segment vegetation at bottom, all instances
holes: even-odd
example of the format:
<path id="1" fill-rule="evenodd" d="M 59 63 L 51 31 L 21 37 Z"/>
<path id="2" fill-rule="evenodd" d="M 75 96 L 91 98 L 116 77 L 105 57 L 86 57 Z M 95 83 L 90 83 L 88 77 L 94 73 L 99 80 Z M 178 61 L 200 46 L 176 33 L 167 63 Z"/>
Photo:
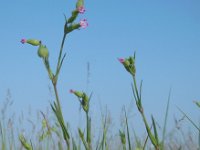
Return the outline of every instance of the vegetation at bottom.
<path id="1" fill-rule="evenodd" d="M 21 41 L 22 44 L 28 44 L 37 48 L 37 53 L 43 64 L 49 78 L 52 84 L 55 100 L 51 101 L 48 112 L 44 111 L 39 111 L 37 120 L 31 120 L 31 116 L 29 119 L 24 119 L 23 112 L 21 116 L 17 117 L 9 111 L 13 103 L 10 91 L 8 91 L 5 101 L 1 108 L 0 121 L 0 149 L 3 150 L 53 150 L 120 150 L 149 150 L 153 149 L 158 150 L 193 150 L 200 149 L 200 128 L 182 109 L 177 107 L 183 117 L 181 119 L 175 120 L 176 127 L 172 132 L 167 131 L 167 127 L 169 111 L 170 97 L 171 92 L 169 93 L 168 100 L 166 104 L 165 113 L 163 114 L 164 124 L 159 126 L 153 114 L 149 119 L 146 114 L 152 114 L 149 112 L 145 112 L 145 108 L 143 107 L 142 90 L 142 82 L 137 80 L 136 63 L 136 56 L 135 52 L 132 56 L 125 58 L 118 58 L 119 63 L 119 67 L 123 67 L 127 74 L 131 76 L 132 80 L 132 87 L 133 100 L 136 106 L 142 121 L 145 133 L 143 137 L 137 135 L 134 129 L 134 124 L 130 124 L 131 118 L 129 118 L 125 106 L 122 110 L 122 123 L 121 128 L 115 131 L 111 123 L 111 117 L 107 111 L 102 113 L 102 118 L 99 122 L 101 130 L 100 131 L 96 131 L 90 111 L 90 102 L 92 98 L 92 93 L 89 94 L 83 91 L 70 89 L 70 93 L 74 95 L 77 99 L 77 103 L 80 104 L 82 112 L 85 116 L 84 123 L 74 131 L 70 127 L 70 120 L 65 120 L 63 113 L 64 106 L 61 105 L 61 100 L 58 89 L 58 80 L 66 55 L 63 50 L 67 36 L 78 29 L 84 29 L 88 27 L 87 19 L 83 19 L 78 22 L 76 21 L 79 15 L 85 14 L 84 0 L 77 0 L 74 10 L 73 9 L 69 18 L 65 17 L 63 36 L 58 54 L 58 58 L 55 64 L 56 68 L 52 69 L 50 59 L 49 54 L 49 50 L 45 44 L 41 40 L 29 38 L 28 39 L 24 38 Z M 199 138 L 194 137 L 192 133 L 184 131 L 181 127 L 180 122 L 186 119 L 194 127 L 199 135 Z M 25 121 L 29 122 L 28 128 L 22 127 Z M 194 101 L 198 108 L 200 106 L 200 102 Z"/>

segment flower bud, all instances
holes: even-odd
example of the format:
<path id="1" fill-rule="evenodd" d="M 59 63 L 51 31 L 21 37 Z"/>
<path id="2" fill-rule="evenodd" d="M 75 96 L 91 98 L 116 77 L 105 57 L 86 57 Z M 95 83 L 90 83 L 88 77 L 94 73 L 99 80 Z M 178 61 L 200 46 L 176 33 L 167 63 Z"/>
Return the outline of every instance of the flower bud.
<path id="1" fill-rule="evenodd" d="M 86 19 L 82 19 L 80 22 L 80 26 L 83 28 L 86 28 L 88 25 L 88 23 Z"/>
<path id="2" fill-rule="evenodd" d="M 89 101 L 89 100 L 88 96 L 84 93 L 83 94 L 83 98 L 82 96 L 83 100 L 83 103 L 88 103 Z"/>
<path id="3" fill-rule="evenodd" d="M 73 12 L 72 10 L 72 15 L 71 16 L 68 20 L 67 23 L 71 23 L 77 18 L 79 11 L 78 10 L 74 10 Z"/>
<path id="4" fill-rule="evenodd" d="M 78 0 L 76 4 L 76 5 L 77 10 L 78 8 L 84 6 L 84 0 Z"/>
<path id="5" fill-rule="evenodd" d="M 44 59 L 49 57 L 49 53 L 47 47 L 41 44 L 38 49 L 38 56 L 42 58 L 44 58 Z"/>
<path id="6" fill-rule="evenodd" d="M 83 92 L 82 102 L 81 103 L 83 108 L 85 112 L 88 112 L 89 110 L 89 100 L 88 96 L 84 93 Z"/>
<path id="7" fill-rule="evenodd" d="M 78 98 L 82 98 L 83 97 L 83 93 L 78 91 L 75 91 L 74 93 Z"/>
<path id="8" fill-rule="evenodd" d="M 118 58 L 118 61 L 123 64 L 123 62 L 126 60 L 123 58 Z"/>
<path id="9" fill-rule="evenodd" d="M 21 43 L 24 44 L 26 43 L 26 39 L 22 38 L 24 39 L 21 39 Z"/>
<path id="10" fill-rule="evenodd" d="M 85 10 L 86 11 L 84 7 L 85 6 L 81 6 L 77 8 L 77 9 L 80 14 L 84 14 Z"/>
<path id="11" fill-rule="evenodd" d="M 76 91 L 71 89 L 70 92 L 71 93 L 75 94 L 78 98 L 82 98 L 84 94 L 82 92 Z"/>
<path id="12" fill-rule="evenodd" d="M 135 63 L 135 58 L 133 57 L 129 57 L 128 60 L 130 64 L 129 69 L 129 71 L 134 77 L 136 72 Z"/>
<path id="13" fill-rule="evenodd" d="M 125 59 L 123 63 L 124 66 L 126 67 L 130 66 L 130 61 L 127 59 Z"/>
<path id="14" fill-rule="evenodd" d="M 122 63 L 125 68 L 131 75 L 135 76 L 136 71 L 135 64 L 135 58 L 134 57 L 130 57 L 125 59 L 121 58 L 118 58 L 119 62 Z"/>
<path id="15" fill-rule="evenodd" d="M 65 27 L 65 33 L 69 33 L 76 29 L 79 29 L 81 27 L 80 24 L 73 24 L 68 27 Z"/>
<path id="16" fill-rule="evenodd" d="M 27 42 L 26 43 L 30 44 L 34 46 L 39 46 L 41 43 L 41 41 L 34 39 L 29 39 L 25 41 Z"/>
<path id="17" fill-rule="evenodd" d="M 128 59 L 131 65 L 134 65 L 135 61 L 136 60 L 132 57 L 129 57 Z"/>

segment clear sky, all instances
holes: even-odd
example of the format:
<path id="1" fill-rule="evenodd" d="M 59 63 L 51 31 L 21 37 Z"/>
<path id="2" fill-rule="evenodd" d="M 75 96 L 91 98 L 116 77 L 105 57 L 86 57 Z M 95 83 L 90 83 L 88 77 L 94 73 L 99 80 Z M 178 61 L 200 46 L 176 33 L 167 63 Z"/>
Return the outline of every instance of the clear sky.
<path id="1" fill-rule="evenodd" d="M 169 0 L 165 1 L 157 0 L 101 0 L 91 1 L 85 0 L 86 12 L 77 19 L 87 18 L 89 24 L 88 28 L 75 31 L 68 36 L 65 45 L 64 52 L 67 52 L 67 56 L 63 66 L 58 84 L 64 113 L 67 121 L 72 122 L 76 122 L 79 114 L 79 105 L 77 99 L 69 93 L 69 89 L 81 90 L 93 93 L 91 104 L 91 110 L 94 121 L 100 112 L 100 104 L 103 109 L 107 106 L 116 125 L 120 120 L 121 107 L 124 105 L 129 109 L 131 109 L 133 122 L 137 122 L 139 115 L 133 101 L 131 86 L 132 81 L 130 76 L 116 58 L 131 56 L 136 50 L 136 57 L 137 77 L 138 81 L 143 80 L 143 104 L 148 117 L 152 114 L 162 123 L 168 95 L 171 87 L 170 118 L 169 123 L 174 125 L 173 116 L 180 117 L 180 113 L 175 106 L 178 106 L 194 119 L 198 123 L 199 109 L 193 104 L 193 100 L 200 100 L 200 0 Z M 55 68 L 59 49 L 63 32 L 64 18 L 64 14 L 69 17 L 72 11 L 75 7 L 75 1 L 65 0 L 19 0 L 15 1 L 7 0 L 5 1 L 1 0 L 0 9 L 0 48 L 0 68 L 1 72 L 0 79 L 0 103 L 2 106 L 8 87 L 11 91 L 12 97 L 14 101 L 12 108 L 14 112 L 28 111 L 30 106 L 33 110 L 45 110 L 52 98 L 49 91 L 50 82 L 42 62 L 37 55 L 37 48 L 29 45 L 22 45 L 20 42 L 21 38 L 34 38 L 42 40 L 47 46 L 50 52 L 50 61 L 52 68 Z M 87 63 L 90 63 L 90 70 L 89 83 L 87 86 Z"/>

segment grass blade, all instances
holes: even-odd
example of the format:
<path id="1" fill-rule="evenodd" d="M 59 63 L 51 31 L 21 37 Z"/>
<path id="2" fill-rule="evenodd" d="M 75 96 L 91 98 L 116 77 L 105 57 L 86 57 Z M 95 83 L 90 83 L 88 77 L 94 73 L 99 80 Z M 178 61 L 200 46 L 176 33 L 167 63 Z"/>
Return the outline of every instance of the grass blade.
<path id="1" fill-rule="evenodd" d="M 200 132 L 200 128 L 185 114 L 187 113 L 185 113 L 178 107 L 177 107 L 182 114 L 186 117 L 195 128 Z"/>
<path id="2" fill-rule="evenodd" d="M 125 119 L 126 123 L 127 134 L 128 142 L 129 150 L 131 150 L 131 147 L 130 136 L 128 123 L 128 119 L 126 114 L 126 110 L 124 106 Z"/>
<path id="3" fill-rule="evenodd" d="M 161 146 L 163 150 L 164 148 L 164 143 L 166 135 L 166 133 L 167 121 L 169 110 L 169 105 L 171 94 L 171 88 L 168 96 L 168 98 L 166 110 L 164 121 L 164 123 L 162 137 Z"/>

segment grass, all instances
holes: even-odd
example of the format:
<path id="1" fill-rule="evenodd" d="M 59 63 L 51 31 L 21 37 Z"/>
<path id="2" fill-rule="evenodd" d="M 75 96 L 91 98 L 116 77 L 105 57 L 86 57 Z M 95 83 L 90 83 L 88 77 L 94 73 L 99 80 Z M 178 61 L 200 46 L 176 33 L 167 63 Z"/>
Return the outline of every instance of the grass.
<path id="1" fill-rule="evenodd" d="M 24 150 L 22 149 L 47 150 L 51 149 L 60 150 L 67 149 L 67 146 L 63 139 L 62 129 L 60 129 L 59 122 L 58 124 L 54 115 L 53 116 L 53 111 L 49 110 L 46 112 L 37 112 L 38 116 L 36 120 L 30 113 L 28 116 L 29 120 L 25 119 L 24 115 L 16 116 L 14 113 L 10 112 L 13 102 L 11 97 L 11 93 L 8 89 L 7 95 L 4 102 L 1 106 L 1 112 L 0 119 L 1 117 L 0 128 L 0 146 L 2 150 Z M 117 149 L 122 150 L 139 150 L 148 149 L 146 150 L 154 149 L 147 133 L 142 136 L 137 134 L 134 130 L 134 123 L 133 126 L 128 122 L 133 118 L 129 118 L 125 106 L 122 109 L 122 114 L 123 118 L 119 119 L 123 121 L 121 129 L 117 130 L 112 130 L 113 126 L 111 117 L 107 109 L 102 112 L 101 119 L 99 119 L 101 123 L 98 128 L 102 128 L 99 131 L 95 130 L 91 130 L 91 136 L 97 138 L 91 138 L 91 146 L 92 147 L 88 148 L 88 143 L 86 134 L 87 128 L 87 123 L 75 131 L 69 130 L 71 139 L 70 142 L 71 146 L 70 148 L 74 150 L 90 149 L 101 150 L 113 150 Z M 170 150 L 177 150 L 179 149 L 184 150 L 189 149 L 194 150 L 199 149 L 199 139 L 197 139 L 191 131 L 185 131 L 182 123 L 187 123 L 187 117 L 183 115 L 183 117 L 179 120 L 175 119 L 175 127 L 173 131 L 167 131 L 166 129 L 167 121 L 166 116 L 163 129 L 159 135 L 162 135 L 162 140 L 163 149 Z M 169 106 L 169 98 L 167 102 L 165 116 L 168 114 Z M 24 128 L 22 124 L 28 124 L 29 128 Z M 151 130 L 153 131 L 153 125 L 150 126 Z M 158 132 L 161 130 L 159 128 Z M 19 128 L 19 124 L 21 125 Z"/>

